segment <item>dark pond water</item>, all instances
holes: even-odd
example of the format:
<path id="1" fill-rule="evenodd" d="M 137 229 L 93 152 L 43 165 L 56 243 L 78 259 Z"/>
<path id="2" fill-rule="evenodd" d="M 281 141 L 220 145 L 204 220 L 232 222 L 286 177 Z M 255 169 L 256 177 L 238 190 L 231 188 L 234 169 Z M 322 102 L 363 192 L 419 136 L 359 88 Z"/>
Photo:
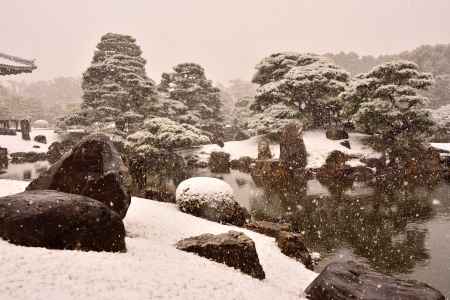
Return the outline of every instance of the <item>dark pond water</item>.
<path id="1" fill-rule="evenodd" d="M 403 278 L 420 280 L 428 283 L 442 291 L 446 296 L 450 296 L 450 184 L 443 182 L 433 187 L 408 186 L 407 189 L 388 194 L 362 184 L 354 184 L 349 188 L 328 188 L 315 180 L 299 183 L 292 191 L 258 188 L 253 182 L 250 175 L 234 170 L 227 174 L 211 174 L 206 168 L 194 171 L 194 176 L 209 176 L 222 178 L 232 186 L 240 203 L 248 208 L 255 219 L 281 220 L 291 223 L 295 230 L 302 232 L 311 251 L 320 252 L 322 259 L 314 270 L 320 271 L 331 261 L 354 260 L 365 264 L 376 270 Z"/>

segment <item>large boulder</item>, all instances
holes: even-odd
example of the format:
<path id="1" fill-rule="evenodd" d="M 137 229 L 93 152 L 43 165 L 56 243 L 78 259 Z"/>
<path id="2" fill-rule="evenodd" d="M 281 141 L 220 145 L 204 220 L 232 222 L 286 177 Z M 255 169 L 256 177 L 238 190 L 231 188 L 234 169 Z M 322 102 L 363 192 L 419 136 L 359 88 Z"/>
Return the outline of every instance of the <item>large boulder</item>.
<path id="1" fill-rule="evenodd" d="M 12 243 L 19 245 L 37 247 L 43 247 L 51 249 L 66 249 L 92 251 L 125 251 L 125 232 L 121 217 L 99 201 L 83 196 L 48 190 L 28 191 L 14 195 L 0 198 L 0 237 Z"/>
<path id="2" fill-rule="evenodd" d="M 210 155 L 208 163 L 211 172 L 216 173 L 229 173 L 230 171 L 230 154 L 225 152 L 217 151 L 213 151 Z"/>
<path id="3" fill-rule="evenodd" d="M 305 168 L 307 164 L 307 154 L 305 145 L 303 139 L 303 130 L 302 126 L 296 123 L 289 123 L 282 131 L 280 141 L 280 161 L 282 161 L 286 164 L 291 168 Z"/>
<path id="4" fill-rule="evenodd" d="M 302 235 L 286 231 L 280 231 L 276 238 L 277 244 L 280 249 L 282 253 L 297 260 L 301 262 L 309 269 L 313 270 L 313 262 L 309 251 L 305 245 Z"/>
<path id="5" fill-rule="evenodd" d="M 365 267 L 350 261 L 342 263 L 332 263 L 327 266 L 313 282 L 304 290 L 309 300 L 330 300 L 359 299 L 382 300 L 386 299 L 409 300 L 417 300 L 421 299 L 434 300 L 444 300 L 445 298 L 439 291 L 424 283 L 411 280 L 401 280 L 396 278 L 372 271 Z"/>
<path id="6" fill-rule="evenodd" d="M 240 206 L 238 202 L 234 198 L 233 190 L 227 183 L 219 179 L 208 177 L 194 177 L 181 182 L 176 189 L 176 202 L 181 211 L 216 222 L 232 224 L 238 226 L 244 225 L 248 217 L 248 213 L 246 209 Z"/>
<path id="7" fill-rule="evenodd" d="M 34 141 L 39 143 L 46 144 L 47 144 L 47 139 L 45 135 L 38 135 L 34 137 Z"/>
<path id="8" fill-rule="evenodd" d="M 258 254 L 257 254 L 254 241 L 243 233 L 234 231 L 230 231 L 226 233 L 216 235 L 210 234 L 203 234 L 198 236 L 187 238 L 177 242 L 176 247 L 181 250 L 195 253 L 203 257 L 222 263 L 240 270 L 244 273 L 249 275 L 258 279 L 264 279 L 265 275 L 264 271 L 259 261 Z"/>
<path id="9" fill-rule="evenodd" d="M 56 190 L 68 193 L 83 195 L 100 201 L 118 213 L 122 219 L 125 215 L 131 200 L 128 186 L 126 184 L 128 174 L 128 170 L 122 160 L 120 155 L 107 136 L 100 134 L 95 134 L 83 138 L 71 151 L 67 153 L 47 171 L 34 180 L 27 188 L 27 190 Z"/>
<path id="10" fill-rule="evenodd" d="M 334 128 L 331 128 L 327 129 L 326 134 L 327 139 L 336 140 L 348 139 L 349 137 L 348 133 L 345 130 L 332 127 Z"/>

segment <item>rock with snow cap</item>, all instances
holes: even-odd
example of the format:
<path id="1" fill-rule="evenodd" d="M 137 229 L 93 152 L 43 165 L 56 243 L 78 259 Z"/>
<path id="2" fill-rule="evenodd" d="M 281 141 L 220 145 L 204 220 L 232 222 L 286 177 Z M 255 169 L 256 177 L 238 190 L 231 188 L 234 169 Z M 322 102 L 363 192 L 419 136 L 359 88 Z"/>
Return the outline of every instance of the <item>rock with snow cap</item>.
<path id="1" fill-rule="evenodd" d="M 181 182 L 176 189 L 176 202 L 181 211 L 210 220 L 222 223 L 227 223 L 239 226 L 244 225 L 249 214 L 245 208 L 240 206 L 238 202 L 234 198 L 233 190 L 230 185 L 219 179 L 208 177 L 194 177 Z"/>

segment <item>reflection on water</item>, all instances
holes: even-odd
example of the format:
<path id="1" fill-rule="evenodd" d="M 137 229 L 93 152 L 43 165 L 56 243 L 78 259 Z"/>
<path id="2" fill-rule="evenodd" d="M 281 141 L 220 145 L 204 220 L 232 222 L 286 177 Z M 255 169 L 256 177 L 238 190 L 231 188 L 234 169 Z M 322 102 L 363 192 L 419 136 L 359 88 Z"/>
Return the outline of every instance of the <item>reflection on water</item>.
<path id="1" fill-rule="evenodd" d="M 31 180 L 37 177 L 44 172 L 50 167 L 50 163 L 46 161 L 40 161 L 33 163 L 13 164 L 9 164 L 7 169 L 1 171 L 5 173 L 0 173 L 0 179 L 28 180 Z"/>
<path id="2" fill-rule="evenodd" d="M 236 199 L 251 211 L 253 218 L 289 222 L 295 230 L 302 233 L 310 249 L 321 253 L 323 259 L 315 269 L 320 272 L 325 265 L 333 261 L 352 259 L 369 265 L 376 270 L 401 277 L 421 280 L 431 284 L 445 293 L 450 293 L 450 185 L 446 182 L 434 187 L 415 187 L 409 186 L 405 189 L 400 189 L 393 193 L 388 193 L 380 188 L 376 189 L 361 183 L 345 184 L 341 186 L 335 182 L 326 187 L 316 180 L 300 181 L 287 187 L 257 187 L 252 180 L 250 175 L 234 170 L 227 174 L 212 174 L 206 168 L 194 171 L 194 176 L 209 176 L 221 178 L 231 185 L 236 193 Z"/>

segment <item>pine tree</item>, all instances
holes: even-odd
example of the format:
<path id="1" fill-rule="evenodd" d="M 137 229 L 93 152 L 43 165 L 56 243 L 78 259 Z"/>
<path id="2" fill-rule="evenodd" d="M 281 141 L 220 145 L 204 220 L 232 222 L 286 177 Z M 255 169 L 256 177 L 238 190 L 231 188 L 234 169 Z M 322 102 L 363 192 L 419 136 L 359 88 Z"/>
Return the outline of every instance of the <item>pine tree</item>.
<path id="1" fill-rule="evenodd" d="M 340 95 L 344 103 L 344 111 L 346 115 L 350 116 L 356 127 L 361 131 L 371 134 L 377 134 L 384 145 L 401 145 L 406 146 L 410 143 L 419 142 L 430 130 L 433 123 L 429 112 L 423 108 L 429 99 L 417 93 L 420 90 L 425 90 L 433 84 L 432 74 L 420 72 L 418 66 L 414 63 L 406 61 L 394 61 L 374 67 L 370 72 L 358 75 L 348 89 Z"/>
<path id="2" fill-rule="evenodd" d="M 178 101 L 177 106 L 185 105 L 185 109 L 183 114 L 176 116 L 177 120 L 183 123 L 194 124 L 201 128 L 207 127 L 223 120 L 220 113 L 221 108 L 220 91 L 218 88 L 214 87 L 211 81 L 207 79 L 203 68 L 199 65 L 194 63 L 183 63 L 177 65 L 173 68 L 174 72 L 162 74 L 161 82 L 158 89 L 170 99 Z"/>
<path id="3" fill-rule="evenodd" d="M 152 80 L 147 77 L 145 70 L 146 61 L 141 56 L 142 52 L 139 46 L 135 43 L 135 39 L 131 36 L 112 33 L 108 33 L 103 36 L 97 46 L 91 65 L 83 75 L 83 80 L 82 84 L 83 92 L 83 98 L 82 109 L 84 113 L 89 112 L 93 117 L 95 121 L 112 121 L 122 113 L 129 111 L 141 113 L 145 104 L 150 101 L 155 92 L 154 84 Z"/>
<path id="4" fill-rule="evenodd" d="M 253 78 L 253 82 L 260 85 L 257 91 L 255 104 L 251 107 L 256 111 L 262 113 L 276 104 L 277 108 L 276 111 L 279 112 L 283 106 L 286 113 L 276 114 L 280 120 L 284 119 L 283 115 L 290 118 L 298 118 L 299 116 L 311 119 L 314 126 L 323 126 L 330 122 L 330 115 L 336 111 L 336 98 L 345 88 L 349 80 L 349 74 L 345 71 L 337 66 L 327 58 L 312 54 L 303 54 L 292 52 L 286 52 L 282 53 L 277 53 L 263 59 L 256 67 L 256 73 Z M 299 112 L 294 115 L 293 112 Z"/>

